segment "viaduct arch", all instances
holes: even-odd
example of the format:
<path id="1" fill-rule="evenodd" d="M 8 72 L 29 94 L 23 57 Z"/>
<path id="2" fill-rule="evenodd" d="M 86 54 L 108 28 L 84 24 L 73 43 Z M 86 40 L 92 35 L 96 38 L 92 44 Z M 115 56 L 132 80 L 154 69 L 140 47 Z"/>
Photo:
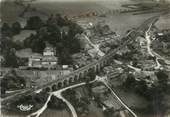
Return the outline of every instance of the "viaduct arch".
<path id="1" fill-rule="evenodd" d="M 3 100 L 2 103 L 8 103 L 8 101 L 18 98 L 22 97 L 24 95 L 30 95 L 36 91 L 41 89 L 45 89 L 49 91 L 52 89 L 57 90 L 65 86 L 63 85 L 68 83 L 68 84 L 72 81 L 75 83 L 79 81 L 85 76 L 85 71 L 92 69 L 95 70 L 99 69 L 99 70 L 103 67 L 110 62 L 111 58 L 115 55 L 116 52 L 129 42 L 129 39 L 127 39 L 120 47 L 112 51 L 97 61 L 96 61 L 77 70 L 66 76 L 61 77 L 55 81 L 51 82 L 39 87 L 33 88 L 28 89 L 27 91 L 21 92 L 16 95 L 15 95 Z M 158 19 L 159 17 L 160 16 L 156 16 L 152 17 L 147 20 L 140 26 L 134 31 L 133 30 L 130 34 L 126 35 L 126 38 L 133 38 L 139 34 L 139 31 L 145 31 L 148 25 L 152 23 Z M 66 80 L 65 83 L 64 82 L 64 80 Z M 71 78 L 72 80 L 70 80 Z"/>

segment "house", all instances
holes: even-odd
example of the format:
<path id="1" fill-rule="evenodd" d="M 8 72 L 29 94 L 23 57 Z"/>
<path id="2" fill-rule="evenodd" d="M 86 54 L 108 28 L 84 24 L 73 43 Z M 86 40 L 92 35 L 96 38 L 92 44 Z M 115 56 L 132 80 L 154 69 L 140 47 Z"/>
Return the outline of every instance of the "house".
<path id="1" fill-rule="evenodd" d="M 0 64 L 1 66 L 4 61 L 5 60 L 3 56 L 1 54 L 0 57 Z"/>
<path id="2" fill-rule="evenodd" d="M 58 59 L 59 58 L 55 57 L 56 52 L 55 54 L 55 49 L 49 46 L 45 48 L 43 52 L 43 55 L 36 55 L 32 56 L 29 58 L 28 67 L 31 68 L 42 68 L 55 69 L 57 67 L 58 63 Z"/>
<path id="3" fill-rule="evenodd" d="M 11 69 L 9 68 L 2 68 L 1 66 L 0 73 L 0 78 L 4 78 L 5 75 L 11 71 Z"/>
<path id="4" fill-rule="evenodd" d="M 72 55 L 73 63 L 73 64 L 76 68 L 76 69 L 80 67 L 84 66 L 88 64 L 88 62 L 92 62 L 90 58 L 92 58 L 90 56 L 82 52 L 78 53 Z"/>
<path id="5" fill-rule="evenodd" d="M 42 61 L 41 59 L 41 64 L 43 68 L 56 68 L 58 63 L 58 58 L 54 56 L 43 56 Z"/>
<path id="6" fill-rule="evenodd" d="M 77 24 L 85 30 L 93 28 L 94 25 L 93 22 L 91 22 L 84 20 L 80 20 L 76 22 Z"/>
<path id="7" fill-rule="evenodd" d="M 60 30 L 63 35 L 63 33 L 67 35 L 68 35 L 69 31 L 70 30 L 68 26 L 63 26 Z"/>
<path id="8" fill-rule="evenodd" d="M 141 37 L 137 37 L 136 41 L 137 39 L 137 44 L 138 42 L 141 47 L 142 48 L 146 48 L 147 42 L 145 38 Z"/>
<path id="9" fill-rule="evenodd" d="M 98 55 L 98 51 L 95 50 L 97 49 L 90 49 L 89 51 L 88 49 L 88 54 L 93 58 L 94 58 Z"/>
<path id="10" fill-rule="evenodd" d="M 62 75 L 67 75 L 71 73 L 72 71 L 73 73 L 73 68 L 67 65 L 62 65 L 61 74 Z"/>
<path id="11" fill-rule="evenodd" d="M 29 58 L 28 67 L 30 67 L 41 68 L 42 67 L 41 62 L 42 56 L 40 55 L 34 55 Z"/>
<path id="12" fill-rule="evenodd" d="M 162 30 L 155 32 L 157 38 L 158 37 L 162 37 L 162 36 L 170 34 L 170 29 L 164 29 L 166 30 Z"/>
<path id="13" fill-rule="evenodd" d="M 54 48 L 53 48 L 49 46 L 50 47 L 46 47 L 43 52 L 43 56 L 55 56 L 55 52 Z"/>

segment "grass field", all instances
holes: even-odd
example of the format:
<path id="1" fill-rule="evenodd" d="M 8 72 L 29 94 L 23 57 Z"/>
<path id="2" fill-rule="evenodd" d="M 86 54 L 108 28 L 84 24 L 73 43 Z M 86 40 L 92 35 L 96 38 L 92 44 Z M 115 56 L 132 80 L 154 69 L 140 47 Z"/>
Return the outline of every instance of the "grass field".
<path id="1" fill-rule="evenodd" d="M 160 17 L 160 18 L 156 24 L 157 28 L 160 29 L 170 29 L 170 14 L 168 14 L 168 15 Z"/>
<path id="2" fill-rule="evenodd" d="M 112 0 L 114 1 L 106 2 L 34 2 L 30 5 L 40 11 L 45 12 L 48 14 L 54 13 L 52 14 L 60 13 L 64 15 L 73 16 L 78 15 L 92 11 L 99 11 L 97 12 L 104 11 L 110 9 L 120 9 L 122 4 L 127 3 L 133 3 L 129 0 L 125 0 L 121 1 L 117 0 Z M 151 17 L 156 14 L 144 14 L 140 15 L 124 14 L 119 15 L 118 13 L 118 15 L 114 15 L 102 18 L 100 17 L 91 17 L 88 19 L 93 20 L 105 20 L 105 21 L 110 27 L 113 31 L 117 31 L 120 35 L 125 33 L 128 29 L 133 28 L 140 25 L 143 21 L 150 17 Z M 15 4 L 13 3 L 7 3 L 3 5 L 2 6 L 2 19 L 7 22 L 13 22 L 16 20 L 22 21 L 20 17 L 18 17 L 19 15 L 23 10 L 24 9 L 20 6 L 13 5 Z M 37 13 L 31 12 L 27 12 L 29 13 L 26 13 L 25 17 L 28 17 L 32 15 L 40 15 L 41 17 L 45 17 Z M 85 18 L 82 20 L 86 20 Z"/>
<path id="3" fill-rule="evenodd" d="M 57 110 L 53 109 L 55 110 L 50 109 L 46 109 L 43 113 L 43 114 L 39 116 L 41 117 L 72 117 L 72 115 L 66 110 Z"/>
<path id="4" fill-rule="evenodd" d="M 28 37 L 32 34 L 35 34 L 36 32 L 32 30 L 22 30 L 20 33 L 20 34 L 14 36 L 13 39 L 14 42 L 18 41 L 22 42 Z"/>
<path id="5" fill-rule="evenodd" d="M 16 51 L 16 56 L 20 58 L 27 58 L 31 56 L 38 55 L 42 55 L 38 53 L 33 53 L 31 49 L 29 48 L 25 48 L 27 49 L 23 49 Z"/>
<path id="6" fill-rule="evenodd" d="M 115 32 L 121 36 L 124 36 L 127 30 L 134 28 L 136 28 L 142 24 L 143 22 L 149 18 L 154 16 L 158 14 L 156 13 L 150 14 L 134 15 L 130 13 L 126 13 L 128 14 L 123 14 L 111 15 L 104 17 L 98 17 L 82 18 L 77 20 L 83 20 L 91 22 L 95 24 L 97 22 L 101 22 L 101 21 L 105 23 L 109 26 L 111 30 Z"/>

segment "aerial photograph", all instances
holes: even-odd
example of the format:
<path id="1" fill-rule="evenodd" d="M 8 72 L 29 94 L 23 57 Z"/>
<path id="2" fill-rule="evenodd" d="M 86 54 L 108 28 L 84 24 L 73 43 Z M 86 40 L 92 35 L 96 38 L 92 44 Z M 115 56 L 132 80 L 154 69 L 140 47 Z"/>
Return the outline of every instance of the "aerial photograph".
<path id="1" fill-rule="evenodd" d="M 0 117 L 170 117 L 170 0 L 0 0 Z"/>

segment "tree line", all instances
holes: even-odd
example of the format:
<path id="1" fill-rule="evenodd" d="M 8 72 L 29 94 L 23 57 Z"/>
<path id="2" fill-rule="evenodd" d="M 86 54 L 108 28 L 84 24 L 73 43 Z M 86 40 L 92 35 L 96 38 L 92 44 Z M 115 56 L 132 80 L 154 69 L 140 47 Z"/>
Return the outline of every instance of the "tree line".
<path id="1" fill-rule="evenodd" d="M 127 79 L 123 85 L 126 89 L 129 89 L 142 96 L 149 102 L 148 108 L 150 113 L 158 112 L 160 113 L 164 113 L 166 110 L 166 104 L 164 102 L 164 95 L 170 93 L 168 82 L 168 75 L 165 70 L 160 70 L 157 72 L 155 72 L 156 78 L 157 76 L 157 82 L 151 85 L 151 87 L 147 86 L 147 82 L 145 80 L 141 80 L 139 81 L 135 80 L 135 76 L 131 74 L 128 75 Z M 149 79 L 151 80 L 150 76 L 145 76 L 147 77 L 143 79 Z M 156 107 L 158 108 L 155 108 Z"/>

